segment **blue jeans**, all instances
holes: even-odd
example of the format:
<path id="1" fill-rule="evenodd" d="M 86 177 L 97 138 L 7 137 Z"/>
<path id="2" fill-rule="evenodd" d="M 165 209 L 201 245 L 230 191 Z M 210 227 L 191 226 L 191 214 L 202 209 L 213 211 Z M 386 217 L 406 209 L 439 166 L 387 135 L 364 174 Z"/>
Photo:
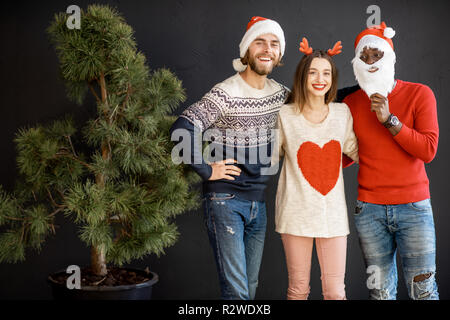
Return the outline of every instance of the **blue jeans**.
<path id="1" fill-rule="evenodd" d="M 387 300 L 395 300 L 397 292 L 397 277 L 396 254 L 398 248 L 405 281 L 410 299 L 438 300 L 439 298 L 435 276 L 436 272 L 435 255 L 436 246 L 433 214 L 430 199 L 417 202 L 397 205 L 381 205 L 364 202 L 357 200 L 354 219 L 369 276 L 367 282 L 370 294 L 370 299 Z"/>
<path id="2" fill-rule="evenodd" d="M 214 253 L 219 279 L 222 299 L 246 300 L 254 299 L 258 282 L 258 275 L 262 257 L 266 227 L 266 209 L 265 202 L 244 200 L 228 193 L 207 193 L 204 200 L 204 216 L 210 242 Z"/>

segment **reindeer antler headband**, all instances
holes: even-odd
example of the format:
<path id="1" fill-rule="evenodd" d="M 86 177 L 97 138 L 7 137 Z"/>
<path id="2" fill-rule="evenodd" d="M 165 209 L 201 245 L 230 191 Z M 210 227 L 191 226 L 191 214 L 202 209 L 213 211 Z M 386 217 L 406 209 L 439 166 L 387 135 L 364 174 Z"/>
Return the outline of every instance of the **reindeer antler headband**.
<path id="1" fill-rule="evenodd" d="M 301 43 L 300 41 L 300 46 L 299 50 L 307 55 L 308 55 L 312 54 L 313 50 L 313 48 L 309 46 L 308 40 L 304 37 L 303 38 Z M 341 53 L 342 52 L 342 48 L 341 41 L 337 41 L 339 42 L 336 42 L 332 49 L 328 49 L 327 52 L 328 55 L 331 56 L 337 55 Z"/>

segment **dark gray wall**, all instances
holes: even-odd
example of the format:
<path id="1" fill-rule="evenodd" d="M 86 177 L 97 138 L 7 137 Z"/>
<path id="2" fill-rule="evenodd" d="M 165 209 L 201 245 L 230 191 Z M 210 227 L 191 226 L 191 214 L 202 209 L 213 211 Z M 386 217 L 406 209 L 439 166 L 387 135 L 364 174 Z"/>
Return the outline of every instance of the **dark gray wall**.
<path id="1" fill-rule="evenodd" d="M 302 36 L 307 36 L 314 48 L 329 48 L 338 40 L 342 40 L 344 52 L 335 59 L 340 71 L 340 88 L 355 84 L 350 62 L 353 56 L 353 42 L 358 32 L 364 28 L 367 17 L 366 8 L 372 4 L 380 5 L 382 18 L 398 32 L 394 40 L 397 57 L 397 77 L 407 81 L 426 83 L 432 88 L 437 98 L 440 129 L 440 141 L 437 156 L 427 168 L 430 181 L 437 236 L 437 277 L 441 298 L 446 299 L 450 297 L 449 255 L 450 237 L 447 231 L 450 225 L 448 194 L 450 149 L 448 124 L 450 95 L 449 84 L 450 64 L 448 54 L 450 48 L 447 34 L 450 3 L 446 1 L 303 1 L 299 0 L 285 1 L 252 0 L 244 1 L 177 1 L 173 0 L 135 1 L 98 1 L 116 6 L 133 28 L 140 49 L 147 57 L 150 68 L 169 67 L 182 80 L 188 96 L 187 102 L 177 110 L 177 114 L 200 97 L 215 84 L 234 74 L 230 61 L 238 56 L 238 46 L 250 18 L 255 15 L 268 17 L 278 21 L 284 29 L 287 42 L 284 67 L 276 69 L 271 77 L 291 87 L 295 67 L 301 57 L 298 51 L 298 43 Z M 75 114 L 78 121 L 86 120 L 95 107 L 91 99 L 81 108 L 66 99 L 64 87 L 58 77 L 58 63 L 53 49 L 47 40 L 45 30 L 55 12 L 64 11 L 72 3 L 84 8 L 92 1 L 71 0 L 67 1 L 11 2 L 2 5 L 0 36 L 2 47 L 0 51 L 1 84 L 0 133 L 0 148 L 2 155 L 0 169 L 0 184 L 10 189 L 17 174 L 13 138 L 18 128 L 57 118 L 68 112 Z M 132 265 L 139 267 L 148 266 L 160 275 L 160 281 L 154 289 L 154 299 L 214 299 L 220 296 L 212 253 L 202 221 L 202 211 L 198 210 L 179 216 L 176 221 L 181 235 L 179 241 L 160 258 L 150 256 Z M 16 265 L 0 264 L 0 299 L 51 299 L 50 292 L 45 282 L 46 275 L 71 264 L 84 265 L 89 262 L 89 252 L 77 237 L 77 227 L 59 216 L 57 235 L 48 239 L 40 254 L 29 252 L 26 262 Z M 274 232 L 274 197 L 278 177 L 273 177 L 267 191 L 268 225 L 265 249 L 260 274 L 260 284 L 257 294 L 257 299 L 284 299 L 287 286 L 287 275 L 283 250 L 279 235 Z M 346 285 L 348 299 L 364 299 L 368 296 L 365 284 L 365 270 L 352 218 L 356 196 L 356 166 L 344 170 L 351 229 L 348 244 Z M 311 279 L 311 299 L 321 299 L 320 270 L 314 252 Z M 398 298 L 408 298 L 400 273 Z"/>

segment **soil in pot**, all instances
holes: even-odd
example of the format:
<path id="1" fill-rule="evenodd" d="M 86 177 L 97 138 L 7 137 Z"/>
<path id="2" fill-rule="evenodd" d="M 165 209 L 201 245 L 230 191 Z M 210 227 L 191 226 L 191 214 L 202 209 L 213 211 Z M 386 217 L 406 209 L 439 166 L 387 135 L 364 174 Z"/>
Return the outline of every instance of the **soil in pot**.
<path id="1" fill-rule="evenodd" d="M 128 268 L 117 268 L 113 267 L 107 269 L 108 273 L 103 278 L 93 274 L 90 268 L 86 267 L 81 269 L 81 289 L 68 289 L 66 284 L 67 278 L 71 276 L 64 271 L 60 271 L 48 277 L 48 282 L 51 286 L 54 299 L 59 300 L 147 300 L 151 299 L 153 285 L 158 282 L 158 275 L 148 270 L 140 270 Z"/>

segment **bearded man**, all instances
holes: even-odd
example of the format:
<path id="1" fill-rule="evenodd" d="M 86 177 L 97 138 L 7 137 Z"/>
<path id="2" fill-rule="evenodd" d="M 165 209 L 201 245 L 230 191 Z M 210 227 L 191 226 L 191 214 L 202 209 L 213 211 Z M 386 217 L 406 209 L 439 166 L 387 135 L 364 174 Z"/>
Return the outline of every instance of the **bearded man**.
<path id="1" fill-rule="evenodd" d="M 426 85 L 399 80 L 394 78 L 396 57 L 392 40 L 395 32 L 383 22 L 381 25 L 370 27 L 360 33 L 355 40 L 355 57 L 352 62 L 355 76 L 361 89 L 347 96 L 344 100 L 352 112 L 355 133 L 358 139 L 359 149 L 358 196 L 354 218 L 367 269 L 374 273 L 369 275 L 368 284 L 371 299 L 396 299 L 397 289 L 397 279 L 396 252 L 400 255 L 405 281 L 410 299 L 424 299 L 435 300 L 439 299 L 436 281 L 435 246 L 435 230 L 430 198 L 429 183 L 424 164 L 431 162 L 437 151 L 439 130 L 437 118 L 436 101 L 432 90 Z"/>
<path id="2" fill-rule="evenodd" d="M 286 87 L 266 77 L 280 62 L 285 50 L 285 40 L 283 31 L 278 23 L 272 20 L 260 17 L 253 17 L 250 22 L 239 46 L 240 58 L 233 60 L 233 66 L 237 73 L 214 87 L 199 101 L 190 106 L 184 111 L 171 128 L 171 136 L 178 128 L 189 131 L 192 144 L 189 156 L 192 160 L 190 166 L 203 178 L 204 216 L 210 242 L 214 255 L 219 278 L 222 299 L 254 299 L 258 281 L 258 276 L 263 250 L 266 228 L 266 209 L 264 193 L 269 176 L 261 173 L 262 169 L 270 167 L 271 131 L 275 126 L 279 109 L 283 105 L 289 91 Z M 196 132 L 209 137 L 214 155 L 207 163 L 202 156 L 201 143 L 196 143 Z M 267 161 L 261 161 L 261 154 L 266 154 Z"/>

